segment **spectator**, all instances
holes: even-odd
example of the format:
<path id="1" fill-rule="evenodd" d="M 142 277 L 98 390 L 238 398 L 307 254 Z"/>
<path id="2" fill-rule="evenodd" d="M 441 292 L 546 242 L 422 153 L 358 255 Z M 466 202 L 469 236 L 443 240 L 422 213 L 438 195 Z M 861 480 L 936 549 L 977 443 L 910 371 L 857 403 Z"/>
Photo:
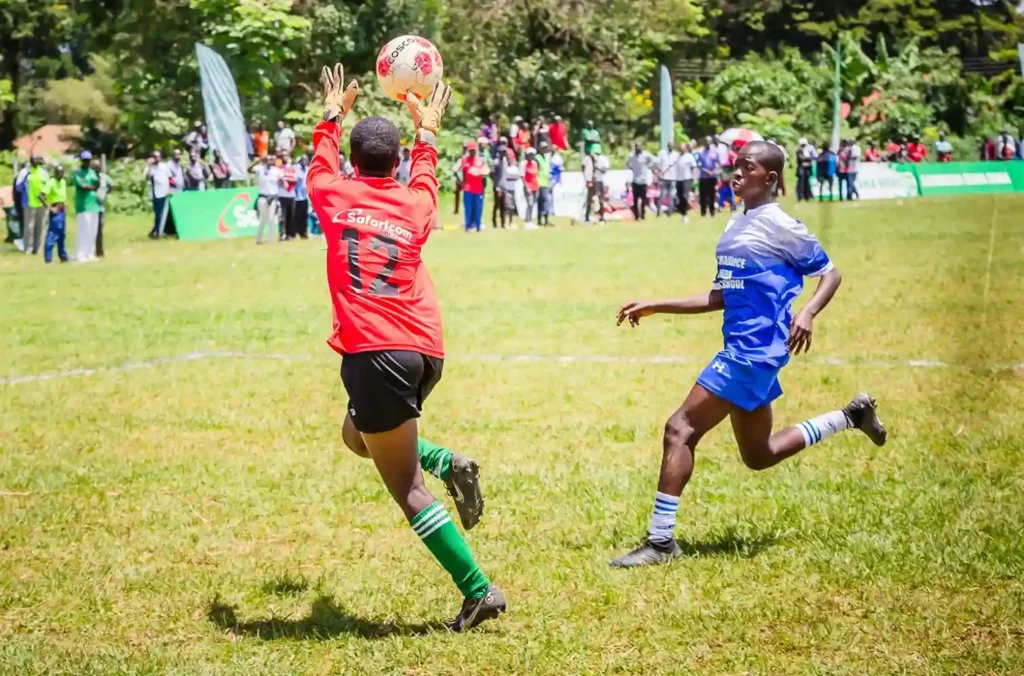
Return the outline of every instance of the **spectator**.
<path id="1" fill-rule="evenodd" d="M 913 163 L 921 163 L 927 159 L 927 147 L 916 138 L 914 138 L 906 146 L 906 155 L 908 160 Z"/>
<path id="2" fill-rule="evenodd" d="M 18 171 L 14 178 L 13 187 L 14 208 L 18 224 L 18 231 L 16 235 L 11 227 L 11 222 L 8 218 L 8 234 L 5 243 L 14 243 L 19 250 L 24 251 L 25 247 L 24 233 L 28 206 L 28 179 L 31 163 L 25 163 Z"/>
<path id="3" fill-rule="evenodd" d="M 203 157 L 209 148 L 209 138 L 206 126 L 200 121 L 195 121 L 192 130 L 187 134 L 183 140 L 183 144 L 190 156 L 194 152 Z"/>
<path id="4" fill-rule="evenodd" d="M 526 150 L 531 147 L 532 141 L 532 135 L 529 123 L 520 118 L 517 136 L 512 140 L 517 154 L 517 158 L 523 158 Z"/>
<path id="5" fill-rule="evenodd" d="M 568 150 L 568 130 L 566 124 L 559 115 L 555 115 L 554 120 L 550 127 L 550 140 L 553 147 L 558 150 L 564 151 Z"/>
<path id="6" fill-rule="evenodd" d="M 650 181 L 649 174 L 655 163 L 655 159 L 652 154 L 644 149 L 641 140 L 635 140 L 633 147 L 633 151 L 627 160 L 627 169 L 632 173 L 632 194 L 633 200 L 632 209 L 635 220 L 646 220 L 647 192 Z"/>
<path id="7" fill-rule="evenodd" d="M 281 187 L 281 170 L 274 165 L 272 159 L 268 154 L 254 162 L 250 169 L 257 179 L 258 196 L 256 206 L 259 222 L 256 240 L 257 245 L 263 244 L 265 233 L 268 243 L 273 244 L 277 239 L 276 231 L 279 217 L 278 206 L 278 197 Z"/>
<path id="8" fill-rule="evenodd" d="M 939 162 L 944 163 L 951 162 L 953 149 L 951 144 L 946 140 L 946 136 L 944 132 L 940 132 L 938 140 L 935 145 L 936 155 Z"/>
<path id="9" fill-rule="evenodd" d="M 676 174 L 677 180 L 676 187 L 677 209 L 683 216 L 683 223 L 689 223 L 688 213 L 690 208 L 690 199 L 693 183 L 696 177 L 697 169 L 697 160 L 695 152 L 696 145 L 693 141 L 681 147 L 679 161 L 676 168 Z"/>
<path id="10" fill-rule="evenodd" d="M 1000 160 L 1008 161 L 1016 158 L 1017 152 L 1017 144 L 1012 134 L 1006 129 L 999 137 L 997 156 Z"/>
<path id="11" fill-rule="evenodd" d="M 347 160 L 345 153 L 339 151 L 339 175 L 343 175 L 349 178 L 355 177 L 355 170 L 351 162 Z"/>
<path id="12" fill-rule="evenodd" d="M 858 141 L 854 138 L 849 141 L 848 149 L 847 168 L 847 184 L 846 191 L 848 200 L 854 199 L 854 195 L 859 200 L 859 193 L 857 187 L 857 178 L 861 161 L 862 153 Z"/>
<path id="13" fill-rule="evenodd" d="M 811 178 L 813 167 L 817 157 L 813 145 L 805 138 L 800 138 L 796 156 L 797 184 L 797 201 L 809 201 L 813 199 L 813 192 L 811 186 Z"/>
<path id="14" fill-rule="evenodd" d="M 492 200 L 492 228 L 505 227 L 504 201 L 504 181 L 506 168 L 508 164 L 508 152 L 507 139 L 501 137 L 493 149 L 495 154 L 491 162 Z"/>
<path id="15" fill-rule="evenodd" d="M 183 191 L 185 185 L 184 174 L 184 166 L 182 163 L 182 151 L 176 148 L 172 153 L 172 158 L 168 165 L 170 172 L 170 195 L 179 193 Z"/>
<path id="16" fill-rule="evenodd" d="M 886 161 L 891 162 L 901 162 L 902 149 L 901 144 L 891 139 L 887 144 L 885 149 Z"/>
<path id="17" fill-rule="evenodd" d="M 258 123 L 256 132 L 253 137 L 253 141 L 256 157 L 261 158 L 267 157 L 269 153 L 269 134 L 264 123 Z"/>
<path id="18" fill-rule="evenodd" d="M 402 151 L 401 159 L 396 172 L 396 180 L 401 184 L 407 186 L 410 180 L 411 166 L 411 150 L 406 146 Z"/>
<path id="19" fill-rule="evenodd" d="M 295 168 L 296 176 L 295 201 L 295 231 L 300 239 L 308 239 L 310 215 L 308 190 L 306 182 L 310 160 L 308 154 L 302 154 Z"/>
<path id="20" fill-rule="evenodd" d="M 512 123 L 510 124 L 508 137 L 515 147 L 515 142 L 518 137 L 520 126 L 523 126 L 523 118 L 517 115 L 513 119 Z"/>
<path id="21" fill-rule="evenodd" d="M 983 137 L 979 151 L 979 159 L 982 161 L 993 161 L 996 157 L 996 147 L 994 141 L 987 136 Z"/>
<path id="22" fill-rule="evenodd" d="M 713 138 L 709 135 L 705 140 L 704 148 L 698 153 L 697 162 L 699 173 L 699 197 L 702 216 L 715 216 L 715 193 L 721 170 L 721 163 L 717 151 L 713 145 Z"/>
<path id="23" fill-rule="evenodd" d="M 40 197 L 48 213 L 48 229 L 45 242 L 44 259 L 46 263 L 52 263 L 52 251 L 55 244 L 60 262 L 68 262 L 68 257 L 65 246 L 66 233 L 65 206 L 67 191 L 67 185 L 64 175 L 64 167 L 59 163 L 54 166 L 53 176 L 48 178 L 44 189 Z"/>
<path id="24" fill-rule="evenodd" d="M 837 172 L 839 197 L 840 201 L 844 201 L 844 193 L 847 186 L 848 164 L 849 156 L 848 143 L 844 138 L 840 142 L 839 151 L 837 155 Z"/>
<path id="25" fill-rule="evenodd" d="M 516 195 L 518 184 L 522 176 L 522 172 L 516 160 L 514 150 L 506 147 L 505 156 L 498 158 L 502 164 L 502 201 L 501 228 L 516 229 L 515 219 L 517 215 Z"/>
<path id="26" fill-rule="evenodd" d="M 600 151 L 595 152 L 595 148 L 599 147 L 601 138 L 599 133 L 594 126 L 593 120 L 588 120 L 582 134 L 582 138 L 584 146 L 583 151 L 585 155 L 594 154 L 596 157 L 601 155 Z"/>
<path id="27" fill-rule="evenodd" d="M 589 150 L 585 155 L 583 162 L 583 173 L 587 186 L 587 194 L 584 218 L 584 223 L 588 224 L 592 223 L 591 214 L 594 198 L 597 198 L 598 204 L 599 222 L 605 223 L 604 202 L 605 193 L 604 188 L 604 178 L 609 166 L 607 158 L 603 156 L 601 146 L 598 141 L 589 145 Z"/>
<path id="28" fill-rule="evenodd" d="M 543 144 L 550 144 L 551 140 L 550 126 L 546 122 L 543 116 L 538 116 L 533 129 L 533 142 L 538 149 Z"/>
<path id="29" fill-rule="evenodd" d="M 731 212 L 736 212 L 736 207 L 735 196 L 732 189 L 731 181 L 738 155 L 738 149 L 742 147 L 743 143 L 736 141 L 729 149 L 718 187 L 718 204 L 719 208 L 724 210 L 725 205 L 729 204 Z"/>
<path id="30" fill-rule="evenodd" d="M 285 154 L 290 156 L 295 149 L 296 139 L 294 132 L 289 128 L 284 120 L 277 121 L 277 130 L 274 135 L 274 150 L 277 155 Z"/>
<path id="31" fill-rule="evenodd" d="M 454 178 L 453 190 L 454 196 L 454 214 L 458 216 L 461 201 L 462 203 L 462 195 L 464 179 L 463 168 L 463 163 L 468 154 L 468 150 L 469 140 L 464 140 L 462 144 L 462 154 L 453 165 L 452 170 Z"/>
<path id="32" fill-rule="evenodd" d="M 231 172 L 230 167 L 224 159 L 219 149 L 214 149 L 213 154 L 213 161 L 209 168 L 213 179 L 214 188 L 218 189 L 230 187 L 231 181 Z"/>
<path id="33" fill-rule="evenodd" d="M 254 134 L 255 134 L 252 123 L 251 124 L 246 125 L 246 132 L 245 137 L 247 158 L 248 157 L 251 162 L 256 156 L 254 141 Z"/>
<path id="34" fill-rule="evenodd" d="M 829 189 L 830 202 L 834 200 L 834 184 L 837 168 L 837 157 L 827 144 L 823 143 L 820 151 L 817 157 L 817 173 L 819 192 L 819 202 L 823 200 L 824 186 L 827 181 Z"/>
<path id="35" fill-rule="evenodd" d="M 489 116 L 487 123 L 484 124 L 480 135 L 488 139 L 493 149 L 496 145 L 499 139 L 499 132 L 496 118 L 493 114 Z"/>
<path id="36" fill-rule="evenodd" d="M 22 228 L 25 253 L 36 254 L 45 240 L 47 228 L 49 212 L 43 200 L 43 194 L 46 189 L 50 177 L 43 165 L 43 158 L 37 155 L 33 155 L 30 160 L 30 168 L 27 180 L 27 210 L 25 223 Z"/>
<path id="37" fill-rule="evenodd" d="M 151 239 L 158 238 L 162 232 L 167 206 L 167 199 L 171 193 L 170 186 L 171 170 L 167 163 L 163 162 L 159 152 L 155 150 L 148 161 L 144 176 L 150 184 L 150 192 L 154 213 L 154 223 L 149 235 Z"/>
<path id="38" fill-rule="evenodd" d="M 108 174 L 103 169 L 103 165 L 99 159 L 93 159 L 92 163 L 92 167 L 99 177 L 99 186 L 96 192 L 97 201 L 99 202 L 99 207 L 95 253 L 97 258 L 104 258 L 103 234 L 105 219 L 105 204 L 108 196 L 114 185 Z"/>
<path id="39" fill-rule="evenodd" d="M 723 132 L 720 129 L 715 135 L 713 140 L 722 166 L 722 173 L 731 176 L 733 165 L 731 157 L 732 148 L 721 140 L 720 137 Z"/>
<path id="40" fill-rule="evenodd" d="M 882 158 L 881 154 L 876 145 L 875 141 L 871 140 L 868 143 L 868 148 L 864 152 L 863 160 L 867 162 L 880 162 Z"/>
<path id="41" fill-rule="evenodd" d="M 281 241 L 290 241 L 296 238 L 298 231 L 295 208 L 297 180 L 297 169 L 292 163 L 291 157 L 282 149 L 279 154 L 280 163 L 278 169 L 280 173 L 280 183 L 278 193 L 278 202 L 281 225 Z"/>
<path id="42" fill-rule="evenodd" d="M 93 262 L 96 257 L 96 245 L 100 207 L 97 197 L 97 192 L 99 188 L 99 175 L 92 167 L 92 153 L 86 149 L 79 156 L 81 164 L 79 169 L 73 173 L 73 182 L 75 189 L 75 208 L 77 223 L 76 262 Z"/>
<path id="43" fill-rule="evenodd" d="M 526 201 L 526 211 L 524 228 L 530 230 L 536 229 L 537 227 L 533 220 L 534 214 L 538 205 L 539 183 L 538 179 L 539 167 L 536 158 L 536 150 L 532 147 L 526 149 L 525 154 L 526 158 L 523 164 L 523 171 L 524 189 Z"/>
<path id="44" fill-rule="evenodd" d="M 206 182 L 213 178 L 211 171 L 207 164 L 202 160 L 198 152 L 192 151 L 189 156 L 189 162 L 183 178 L 185 191 L 201 191 L 205 190 Z"/>
<path id="45" fill-rule="evenodd" d="M 670 140 L 665 148 L 659 151 L 656 164 L 659 184 L 659 195 L 656 207 L 656 213 L 659 217 L 663 209 L 667 215 L 672 212 L 675 188 L 678 178 L 678 171 L 681 155 L 676 149 L 675 142 Z"/>
<path id="46" fill-rule="evenodd" d="M 773 187 L 772 194 L 773 199 L 778 199 L 779 195 L 786 196 L 785 172 L 784 171 L 779 174 L 778 180 Z M 768 138 L 767 142 L 777 147 L 783 155 L 784 159 L 788 164 L 789 161 L 789 155 L 785 148 L 780 145 L 774 138 Z"/>
<path id="47" fill-rule="evenodd" d="M 553 213 L 553 203 L 551 187 L 551 145 L 546 142 L 541 142 L 536 159 L 538 167 L 537 183 L 538 187 L 538 221 L 540 226 L 551 226 L 550 218 Z"/>
<path id="48" fill-rule="evenodd" d="M 484 180 L 488 173 L 487 163 L 478 154 L 478 145 L 475 141 L 471 141 L 466 145 L 467 155 L 461 160 L 462 183 L 464 206 L 464 222 L 466 231 L 475 230 L 479 233 L 481 226 L 484 197 Z"/>

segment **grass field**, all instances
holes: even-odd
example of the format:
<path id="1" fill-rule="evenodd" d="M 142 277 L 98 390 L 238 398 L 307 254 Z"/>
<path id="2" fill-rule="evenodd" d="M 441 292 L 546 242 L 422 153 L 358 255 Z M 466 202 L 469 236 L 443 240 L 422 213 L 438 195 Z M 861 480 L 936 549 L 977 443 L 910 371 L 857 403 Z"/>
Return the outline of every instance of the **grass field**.
<path id="1" fill-rule="evenodd" d="M 775 420 L 786 425 L 844 404 L 860 389 L 877 394 L 891 442 L 879 450 L 857 434 L 840 435 L 765 473 L 744 469 L 727 425 L 704 439 L 676 531 L 687 556 L 667 567 L 628 571 L 609 569 L 607 559 L 637 545 L 646 528 L 659 464 L 661 428 L 721 341 L 718 316 L 649 320 L 636 330 L 614 328 L 614 309 L 632 297 L 679 295 L 707 287 L 714 273 L 713 248 L 725 218 L 513 232 L 437 233 L 426 251 L 446 319 L 446 373 L 422 418 L 425 435 L 479 459 L 488 503 L 483 523 L 467 537 L 479 562 L 509 596 L 510 613 L 469 635 L 447 635 L 438 623 L 457 612 L 459 595 L 395 508 L 371 466 L 341 447 L 340 424 L 345 405 L 336 356 L 323 344 L 331 325 L 321 242 L 255 248 L 250 240 L 199 244 L 147 241 L 145 219 L 114 222 L 106 261 L 88 266 L 50 266 L 7 250 L 0 257 L 0 307 L 6 331 L 0 364 L 0 488 L 0 674 L 599 674 L 603 673 L 844 674 L 1024 674 L 1024 303 L 1024 198 L 984 197 L 813 207 L 796 212 L 820 237 L 845 276 L 837 298 L 816 323 L 814 350 L 786 368 Z M 46 379 L 9 379 L 74 369 L 93 369 Z"/>

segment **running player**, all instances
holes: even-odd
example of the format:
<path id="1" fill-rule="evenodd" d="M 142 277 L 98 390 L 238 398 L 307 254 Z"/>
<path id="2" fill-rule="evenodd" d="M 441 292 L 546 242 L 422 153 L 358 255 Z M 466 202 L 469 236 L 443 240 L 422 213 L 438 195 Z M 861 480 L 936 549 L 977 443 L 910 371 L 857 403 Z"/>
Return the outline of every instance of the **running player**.
<path id="1" fill-rule="evenodd" d="M 777 376 L 792 355 L 810 350 L 813 319 L 825 308 L 840 285 L 841 275 L 803 224 L 785 213 L 771 195 L 784 170 L 785 156 L 779 147 L 762 141 L 745 144 L 738 157 L 731 183 L 735 193 L 741 197 L 746 211 L 731 218 L 716 249 L 718 271 L 711 290 L 684 299 L 628 303 L 618 310 L 617 322 L 637 326 L 641 319 L 658 313 L 695 314 L 724 310 L 724 348 L 701 373 L 686 399 L 666 424 L 660 477 L 646 541 L 640 547 L 611 561 L 615 567 L 632 567 L 665 562 L 682 554 L 673 536 L 680 495 L 693 471 L 695 446 L 705 434 L 729 416 L 744 464 L 755 470 L 764 470 L 837 432 L 852 428 L 862 430 L 877 446 L 886 443 L 886 431 L 876 414 L 876 400 L 868 394 L 859 394 L 843 409 L 832 411 L 772 434 L 772 401 L 783 394 Z M 819 277 L 817 289 L 805 307 L 792 317 L 791 305 L 803 288 L 803 277 Z"/>
<path id="2" fill-rule="evenodd" d="M 341 377 L 350 399 L 343 429 L 343 441 L 355 454 L 372 459 L 385 484 L 419 537 L 452 578 L 465 598 L 460 613 L 447 627 L 455 632 L 470 628 L 505 611 L 505 596 L 481 571 L 441 502 L 435 499 L 424 484 L 420 467 L 445 481 L 467 531 L 476 524 L 483 510 L 476 463 L 418 437 L 417 422 L 423 403 L 441 377 L 444 354 L 440 314 L 434 288 L 420 256 L 437 215 L 436 135 L 452 89 L 439 82 L 425 104 L 410 92 L 406 102 L 416 130 L 408 187 L 393 179 L 400 161 L 399 130 L 388 120 L 372 116 L 359 121 L 351 130 L 351 160 L 357 172 L 354 178 L 339 176 L 340 125 L 359 92 L 354 80 L 343 90 L 343 69 L 339 63 L 332 70 L 325 67 L 321 76 L 326 110 L 312 137 L 315 151 L 307 176 L 309 196 L 327 240 L 327 276 L 334 312 L 334 332 L 327 343 L 342 356 Z"/>

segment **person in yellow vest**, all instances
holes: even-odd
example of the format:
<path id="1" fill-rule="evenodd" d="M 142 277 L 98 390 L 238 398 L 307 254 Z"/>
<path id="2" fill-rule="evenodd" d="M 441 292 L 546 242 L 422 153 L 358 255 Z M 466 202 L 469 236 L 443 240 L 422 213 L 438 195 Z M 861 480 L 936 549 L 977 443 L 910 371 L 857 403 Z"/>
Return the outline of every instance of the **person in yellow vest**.
<path id="1" fill-rule="evenodd" d="M 27 183 L 27 207 L 22 239 L 25 253 L 36 254 L 40 248 L 46 228 L 46 222 L 47 209 L 41 198 L 49 177 L 47 172 L 43 165 L 43 158 L 35 154 L 30 161 L 30 168 Z"/>
<path id="2" fill-rule="evenodd" d="M 49 225 L 45 242 L 44 259 L 46 263 L 52 263 L 52 251 L 55 244 L 61 262 L 68 262 L 68 257 L 65 247 L 66 230 L 65 207 L 67 192 L 67 183 L 64 177 L 64 170 L 62 165 L 58 164 L 54 166 L 54 176 L 48 179 L 41 197 L 44 207 L 49 211 Z"/>

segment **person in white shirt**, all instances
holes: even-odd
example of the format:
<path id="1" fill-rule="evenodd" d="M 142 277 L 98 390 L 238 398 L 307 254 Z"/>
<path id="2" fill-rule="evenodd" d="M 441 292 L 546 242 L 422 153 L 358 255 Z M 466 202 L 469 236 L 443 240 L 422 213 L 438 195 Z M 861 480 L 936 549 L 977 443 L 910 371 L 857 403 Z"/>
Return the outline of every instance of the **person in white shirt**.
<path id="1" fill-rule="evenodd" d="M 511 149 L 506 149 L 504 157 L 497 158 L 496 162 L 502 162 L 501 184 L 502 194 L 501 228 L 517 229 L 515 219 L 518 215 L 516 203 L 517 186 L 522 179 L 523 173 L 521 168 L 515 159 L 515 152 Z"/>
<path id="2" fill-rule="evenodd" d="M 677 180 L 676 187 L 677 206 L 678 210 L 683 216 L 684 224 L 689 222 L 688 212 L 690 208 L 690 197 L 692 193 L 693 184 L 697 176 L 696 142 L 692 141 L 681 149 L 679 162 L 676 167 L 676 176 Z"/>
<path id="3" fill-rule="evenodd" d="M 636 220 L 646 220 L 647 191 L 650 180 L 650 172 L 655 163 L 655 158 L 647 151 L 643 149 L 642 142 L 638 140 L 634 142 L 633 151 L 627 161 L 627 168 L 632 172 L 632 194 L 633 200 L 632 211 Z"/>
<path id="4" fill-rule="evenodd" d="M 676 149 L 675 141 L 669 141 L 666 147 L 660 151 L 657 160 L 657 166 L 659 185 L 659 197 L 656 206 L 656 212 L 659 217 L 663 209 L 667 215 L 672 212 L 674 192 L 677 181 L 678 167 L 681 157 L 680 153 Z"/>
<path id="5" fill-rule="evenodd" d="M 584 156 L 583 165 L 583 173 L 587 186 L 587 193 L 584 217 L 584 223 L 591 224 L 591 213 L 594 196 L 598 202 L 598 216 L 601 223 L 605 223 L 604 206 L 604 177 L 610 166 L 608 159 L 603 155 L 600 143 L 594 143 L 591 147 L 589 152 Z"/>
<path id="6" fill-rule="evenodd" d="M 274 135 L 274 148 L 275 154 L 279 154 L 283 153 L 291 155 L 296 145 L 296 138 L 294 133 L 286 124 L 284 120 L 280 120 L 276 123 L 278 128 Z"/>
<path id="7" fill-rule="evenodd" d="M 411 167 L 411 150 L 407 147 L 402 150 L 401 159 L 396 174 L 396 180 L 403 185 L 408 185 L 410 179 Z"/>
<path id="8" fill-rule="evenodd" d="M 282 188 L 282 175 L 280 169 L 273 165 L 273 158 L 269 154 L 265 157 L 257 160 L 250 168 L 257 178 L 258 196 L 256 206 L 259 222 L 256 241 L 257 245 L 262 244 L 265 230 L 269 244 L 277 241 L 277 233 L 274 232 L 278 223 L 278 197 Z"/>
<path id="9" fill-rule="evenodd" d="M 150 239 L 155 239 L 159 237 L 162 231 L 167 207 L 167 199 L 171 193 L 170 183 L 171 173 L 169 165 L 163 161 L 159 151 L 154 151 L 149 159 L 143 176 L 150 184 L 150 192 L 154 213 L 153 226 L 149 234 Z"/>

